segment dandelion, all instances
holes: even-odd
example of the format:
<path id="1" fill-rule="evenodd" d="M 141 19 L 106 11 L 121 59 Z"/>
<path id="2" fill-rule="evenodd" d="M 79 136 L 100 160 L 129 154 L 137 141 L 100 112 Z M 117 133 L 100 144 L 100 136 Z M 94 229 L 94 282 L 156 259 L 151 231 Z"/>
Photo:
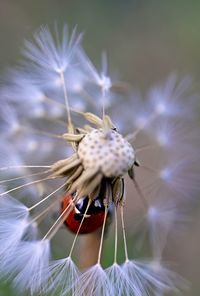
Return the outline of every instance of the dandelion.
<path id="1" fill-rule="evenodd" d="M 61 39 L 56 29 L 54 37 L 47 27 L 43 27 L 35 34 L 33 42 L 27 41 L 23 52 L 25 59 L 20 66 L 8 71 L 0 91 L 1 95 L 0 117 L 2 138 L 0 146 L 0 186 L 0 268 L 3 279 L 8 278 L 21 294 L 27 292 L 31 295 L 92 295 L 96 296 L 129 295 L 137 296 L 162 295 L 169 292 L 178 293 L 183 283 L 179 276 L 166 267 L 162 262 L 163 253 L 168 241 L 169 234 L 178 232 L 188 218 L 178 210 L 185 207 L 199 194 L 199 161 L 198 152 L 199 134 L 194 129 L 196 125 L 196 96 L 188 92 L 190 79 L 186 78 L 180 83 L 174 74 L 163 84 L 150 89 L 145 101 L 136 93 L 127 91 L 124 83 L 113 81 L 109 75 L 106 55 L 102 54 L 102 71 L 98 71 L 84 51 L 81 45 L 82 35 L 78 35 L 75 30 L 70 35 L 65 25 Z M 146 222 L 152 258 L 148 260 L 136 260 L 131 252 L 129 235 L 130 227 L 126 226 L 126 217 L 133 213 L 137 203 L 141 204 L 140 219 Z M 104 269 L 103 250 L 105 237 L 110 236 L 109 225 L 114 219 L 114 243 L 112 264 Z M 64 239 L 61 230 L 68 239 L 66 228 L 74 234 L 72 245 Z M 132 182 L 134 194 L 126 194 L 126 186 L 128 179 Z M 119 261 L 119 244 L 123 242 L 124 262 Z M 56 246 L 60 246 L 65 252 L 64 258 L 58 258 Z M 79 243 L 79 235 L 87 241 L 86 247 Z M 79 253 L 75 250 L 79 245 Z"/>

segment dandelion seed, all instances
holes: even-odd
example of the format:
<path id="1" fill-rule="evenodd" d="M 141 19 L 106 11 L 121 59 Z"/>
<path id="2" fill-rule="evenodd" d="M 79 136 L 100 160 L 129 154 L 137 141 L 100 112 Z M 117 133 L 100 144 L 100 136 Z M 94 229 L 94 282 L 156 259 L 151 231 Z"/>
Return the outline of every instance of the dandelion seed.
<path id="1" fill-rule="evenodd" d="M 190 222 L 190 218 L 183 210 L 179 203 L 176 204 L 175 201 L 168 201 L 164 204 L 160 203 L 150 207 L 147 214 L 147 221 L 148 233 L 150 237 L 151 247 L 152 245 L 153 258 L 161 260 L 164 249 L 167 244 L 167 240 L 170 235 L 174 237 L 180 236 L 184 229 Z"/>
<path id="2" fill-rule="evenodd" d="M 76 288 L 77 290 L 76 284 L 79 280 L 79 271 L 75 264 L 73 262 L 71 258 L 72 257 L 66 257 L 68 258 L 57 260 L 52 262 L 47 270 L 49 276 L 47 278 L 48 280 L 46 286 L 47 284 L 46 290 L 50 295 L 54 295 L 56 293 L 61 296 L 64 296 L 70 293 L 75 296 Z"/>
<path id="3" fill-rule="evenodd" d="M 9 273 L 11 267 L 7 263 L 13 255 L 17 248 L 29 225 L 28 216 L 29 216 L 28 209 L 21 203 L 14 199 L 9 196 L 5 196 L 7 197 L 0 199 L 0 256 L 1 269 L 3 275 Z"/>
<path id="4" fill-rule="evenodd" d="M 95 295 L 102 295 L 109 296 L 114 295 L 114 291 L 112 286 L 106 273 L 103 269 L 99 264 L 97 264 L 90 268 L 86 271 L 81 276 L 76 284 L 76 288 L 75 295 L 81 295 L 79 296 L 86 295 L 86 294 L 90 296 Z"/>
<path id="5" fill-rule="evenodd" d="M 80 38 L 75 39 L 75 29 L 70 38 L 68 42 L 68 31 L 67 26 L 64 26 L 63 33 L 62 43 L 56 45 L 54 41 L 53 37 L 47 27 L 42 27 L 35 35 L 35 40 L 37 45 L 27 41 L 25 45 L 26 50 L 24 51 L 24 55 L 31 60 L 37 65 L 51 71 L 53 70 L 58 73 L 61 71 L 65 71 L 67 66 L 69 66 L 71 58 L 73 57 L 74 49 L 79 42 Z"/>
<path id="6" fill-rule="evenodd" d="M 13 263 L 10 263 L 12 267 L 17 273 L 16 277 L 14 279 L 14 283 L 21 291 L 30 290 L 31 295 L 40 290 L 46 278 L 46 276 L 44 273 L 45 268 L 49 265 L 50 253 L 49 241 L 48 240 L 44 241 L 33 241 L 29 242 L 25 241 L 20 243 L 17 248 L 15 252 L 16 257 Z"/>
<path id="7" fill-rule="evenodd" d="M 113 295 L 121 295 L 119 296 L 126 295 L 140 295 L 141 292 L 135 280 L 133 282 L 132 280 L 124 271 L 122 267 L 115 263 L 113 265 L 106 269 L 106 272 L 108 276 L 111 286 L 114 287 Z"/>
<path id="8" fill-rule="evenodd" d="M 132 283 L 134 283 L 138 290 L 137 295 L 145 296 L 156 292 L 161 294 L 169 291 L 178 292 L 177 288 L 174 286 L 174 282 L 180 284 L 180 279 L 174 273 L 163 267 L 157 262 L 143 263 L 134 261 L 127 261 L 123 266 L 123 271 Z"/>
<path id="9" fill-rule="evenodd" d="M 186 116 L 191 115 L 193 106 L 192 105 L 188 106 L 188 104 L 186 107 L 184 100 L 190 96 L 191 101 L 195 100 L 196 95 L 193 95 L 189 94 L 188 90 L 190 90 L 191 80 L 191 78 L 187 77 L 180 82 L 178 80 L 176 75 L 172 74 L 168 79 L 164 85 L 152 88 L 150 92 L 149 93 L 149 99 L 152 105 L 156 111 L 157 112 L 161 115 L 169 117 L 178 116 L 183 117 L 181 116 Z M 189 108 L 190 110 L 187 109 Z"/>

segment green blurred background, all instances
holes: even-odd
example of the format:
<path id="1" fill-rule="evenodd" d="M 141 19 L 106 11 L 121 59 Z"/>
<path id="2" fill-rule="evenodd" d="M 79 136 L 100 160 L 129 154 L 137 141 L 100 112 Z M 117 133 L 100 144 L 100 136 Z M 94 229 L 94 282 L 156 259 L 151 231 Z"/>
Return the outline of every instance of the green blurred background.
<path id="1" fill-rule="evenodd" d="M 78 24 L 78 30 L 85 33 L 83 45 L 89 55 L 98 66 L 103 49 L 108 53 L 110 72 L 116 74 L 121 80 L 129 82 L 137 88 L 144 90 L 154 83 L 164 78 L 172 72 L 176 72 L 181 75 L 191 75 L 194 79 L 195 86 L 199 91 L 200 71 L 200 0 L 194 0 L 126 0 L 121 1 L 113 0 L 15 0 L 0 0 L 0 69 L 2 73 L 8 66 L 12 66 L 20 56 L 20 48 L 22 47 L 24 38 L 30 38 L 35 30 L 43 24 L 53 25 L 56 21 L 60 27 L 65 22 L 71 27 Z M 181 264 L 180 269 L 183 275 L 191 280 L 191 290 L 183 295 L 194 296 L 200 296 L 200 290 L 200 220 L 197 214 L 190 232 L 182 241 L 182 248 L 174 256 Z M 0 296 L 15 295 L 15 291 L 10 290 L 3 285 L 0 289 Z"/>

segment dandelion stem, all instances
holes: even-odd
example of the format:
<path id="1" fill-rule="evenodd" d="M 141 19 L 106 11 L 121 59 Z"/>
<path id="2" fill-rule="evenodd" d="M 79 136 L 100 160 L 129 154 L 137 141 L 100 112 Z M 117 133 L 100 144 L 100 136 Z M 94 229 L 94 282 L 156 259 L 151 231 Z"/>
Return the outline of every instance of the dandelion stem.
<path id="1" fill-rule="evenodd" d="M 71 211 L 70 212 L 70 207 L 72 211 L 72 205 L 75 199 L 76 198 L 72 199 L 68 206 L 66 208 L 61 214 L 52 226 L 48 231 L 45 236 L 44 236 L 42 240 L 46 240 L 45 239 L 51 240 L 57 232 L 60 227 L 63 223 L 66 218 L 67 218 Z"/>
<path id="2" fill-rule="evenodd" d="M 50 98 L 46 96 L 42 98 L 49 103 L 54 104 L 65 110 L 66 110 L 66 104 L 63 104 L 59 102 L 57 102 Z M 69 110 L 75 113 L 82 114 L 77 110 L 69 107 L 69 104 L 68 104 Z M 66 122 L 59 120 L 57 120 L 53 119 L 55 121 L 61 124 L 66 126 Z M 89 102 L 95 106 L 96 106 L 93 100 L 92 101 L 92 97 L 90 97 Z M 82 95 L 82 91 L 84 91 L 84 94 L 88 96 L 89 98 L 89 94 L 87 95 L 87 92 L 85 90 L 82 90 L 81 93 Z M 49 118 L 51 121 L 52 119 L 53 118 Z M 65 90 L 66 88 L 66 83 L 65 85 Z M 64 92 L 64 94 L 66 93 L 67 95 L 67 92 Z M 62 80 L 62 84 L 63 84 L 63 80 L 61 79 Z M 71 113 L 70 116 L 71 118 Z M 68 98 L 67 101 L 68 102 Z"/>
<path id="3" fill-rule="evenodd" d="M 60 107 L 61 107 L 61 108 L 66 110 L 66 106 L 63 104 L 54 100 L 53 99 L 46 96 L 44 96 L 43 99 L 44 100 L 49 103 L 54 104 L 52 105 L 56 105 Z"/>
<path id="4" fill-rule="evenodd" d="M 4 183 L 13 181 L 22 179 L 26 178 L 30 178 L 31 177 L 40 175 L 45 174 L 50 172 L 51 171 L 47 170 L 42 172 L 26 175 L 24 175 L 22 176 L 9 179 L 5 179 L 0 181 L 0 184 L 3 184 Z"/>
<path id="5" fill-rule="evenodd" d="M 104 89 L 102 89 L 102 116 L 103 120 L 105 116 L 105 103 L 106 93 Z"/>
<path id="6" fill-rule="evenodd" d="M 77 231 L 74 239 L 72 245 L 69 255 L 70 258 L 72 255 L 72 253 L 74 249 L 75 244 L 81 228 L 85 219 L 86 215 L 87 212 L 91 203 L 91 200 L 89 200 L 88 204 L 85 211 L 82 220 L 81 218 L 81 222 Z"/>
<path id="7" fill-rule="evenodd" d="M 140 169 L 141 168 L 145 170 L 158 176 L 159 176 L 160 171 L 157 169 L 143 165 L 140 165 Z"/>
<path id="8" fill-rule="evenodd" d="M 56 203 L 60 201 L 61 198 L 57 198 L 55 201 L 39 214 L 32 219 L 30 223 L 30 224 L 34 224 L 36 221 L 38 226 L 39 224 L 46 216 L 49 211 L 54 207 Z"/>
<path id="9" fill-rule="evenodd" d="M 53 134 L 48 132 L 43 131 L 35 129 L 36 128 L 30 128 L 24 127 L 22 126 L 21 128 L 26 131 L 33 133 L 34 133 L 45 136 L 52 138 L 54 138 L 64 140 L 62 135 Z"/>
<path id="10" fill-rule="evenodd" d="M 95 107 L 96 106 L 95 103 L 96 103 L 93 99 L 91 95 L 84 89 L 81 89 L 81 95 L 85 97 L 84 98 L 88 101 L 88 103 Z"/>
<path id="11" fill-rule="evenodd" d="M 115 206 L 115 241 L 114 256 L 114 264 L 118 263 L 117 262 L 117 252 L 118 238 L 118 228 L 117 213 L 117 206 Z"/>
<path id="12" fill-rule="evenodd" d="M 97 264 L 101 265 L 99 264 L 101 264 L 101 259 L 102 251 L 103 243 L 105 228 L 106 222 L 108 211 L 108 207 L 109 206 L 105 205 L 105 211 L 103 224 L 102 229 L 100 243 L 98 257 Z"/>
<path id="13" fill-rule="evenodd" d="M 58 118 L 53 118 L 49 116 L 44 116 L 43 118 L 46 120 L 53 122 L 60 125 L 61 126 L 65 128 L 66 128 L 66 122 L 62 120 L 56 119 Z"/>
<path id="14" fill-rule="evenodd" d="M 47 177 L 42 179 L 30 182 L 19 186 L 11 189 L 5 192 L 1 193 L 0 192 L 0 196 L 3 196 L 9 193 L 23 188 L 34 184 L 40 183 L 44 181 L 53 179 L 57 178 L 54 176 L 50 176 L 52 177 Z"/>
<path id="15" fill-rule="evenodd" d="M 148 203 L 138 183 L 134 178 L 133 181 L 133 182 L 135 186 L 136 191 L 143 204 L 144 208 L 147 210 L 149 207 Z"/>
<path id="16" fill-rule="evenodd" d="M 31 211 L 44 202 L 50 197 L 53 195 L 65 186 L 67 183 L 66 182 L 60 186 L 55 190 L 48 195 L 40 201 L 28 209 L 30 211 Z"/>
<path id="17" fill-rule="evenodd" d="M 0 170 L 1 171 L 12 169 L 16 169 L 29 168 L 51 168 L 51 166 L 47 165 L 49 166 L 45 165 L 41 166 L 42 165 L 21 165 L 19 166 L 13 166 L 1 167 Z"/>
<path id="18" fill-rule="evenodd" d="M 105 52 L 103 52 L 102 55 L 102 74 L 103 74 L 101 78 L 102 83 L 101 87 L 102 97 L 102 110 L 103 120 L 105 116 L 105 100 L 107 96 L 106 97 L 106 93 L 108 92 L 107 86 L 106 88 L 105 85 L 104 78 L 105 78 L 103 73 L 105 73 L 106 74 L 108 69 L 107 69 L 108 67 L 107 56 Z"/>
<path id="19" fill-rule="evenodd" d="M 127 245 L 126 233 L 125 229 L 124 216 L 124 208 L 122 204 L 120 207 L 120 212 L 122 227 L 123 237 L 124 245 L 125 259 L 127 263 L 129 260 Z"/>
<path id="20" fill-rule="evenodd" d="M 148 119 L 144 121 L 138 129 L 131 134 L 126 135 L 126 139 L 129 141 L 134 141 L 137 135 L 142 131 L 143 131 L 143 129 L 153 121 L 159 114 L 157 111 L 155 111 L 148 117 L 150 118 L 146 118 Z"/>
<path id="21" fill-rule="evenodd" d="M 60 76 L 63 88 L 64 95 L 65 101 L 67 112 L 68 121 L 68 125 L 71 126 L 72 124 L 70 111 L 69 102 L 68 98 L 66 85 L 63 71 L 60 71 Z"/>
<path id="22" fill-rule="evenodd" d="M 155 149 L 158 147 L 155 145 L 146 145 L 139 147 L 135 149 L 135 151 L 136 153 L 145 151 L 151 149 Z"/>

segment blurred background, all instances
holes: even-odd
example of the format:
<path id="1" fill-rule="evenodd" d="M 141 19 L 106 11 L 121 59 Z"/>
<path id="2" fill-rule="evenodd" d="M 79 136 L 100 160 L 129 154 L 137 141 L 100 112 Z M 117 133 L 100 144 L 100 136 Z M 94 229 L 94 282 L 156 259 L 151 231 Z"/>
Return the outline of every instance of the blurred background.
<path id="1" fill-rule="evenodd" d="M 200 92 L 199 82 L 200 78 L 200 0 L 170 0 L 166 1 L 158 0 L 83 0 L 31 0 L 0 0 L 0 70 L 2 74 L 6 68 L 15 64 L 20 57 L 20 49 L 23 45 L 23 40 L 31 37 L 35 30 L 42 24 L 53 26 L 55 22 L 61 27 L 66 22 L 70 28 L 78 25 L 78 31 L 84 32 L 83 46 L 91 59 L 98 65 L 100 65 L 101 52 L 105 50 L 108 55 L 110 73 L 124 81 L 129 82 L 135 87 L 143 91 L 153 84 L 167 77 L 172 71 L 180 75 L 191 75 L 194 80 L 194 87 Z M 171 258 L 180 263 L 177 269 L 191 282 L 191 289 L 183 295 L 192 296 L 200 296 L 200 215 L 197 210 L 194 214 L 194 220 L 188 232 L 182 239 L 178 253 L 170 250 Z M 14 296 L 14 291 L 2 284 L 0 291 L 0 296 Z"/>

